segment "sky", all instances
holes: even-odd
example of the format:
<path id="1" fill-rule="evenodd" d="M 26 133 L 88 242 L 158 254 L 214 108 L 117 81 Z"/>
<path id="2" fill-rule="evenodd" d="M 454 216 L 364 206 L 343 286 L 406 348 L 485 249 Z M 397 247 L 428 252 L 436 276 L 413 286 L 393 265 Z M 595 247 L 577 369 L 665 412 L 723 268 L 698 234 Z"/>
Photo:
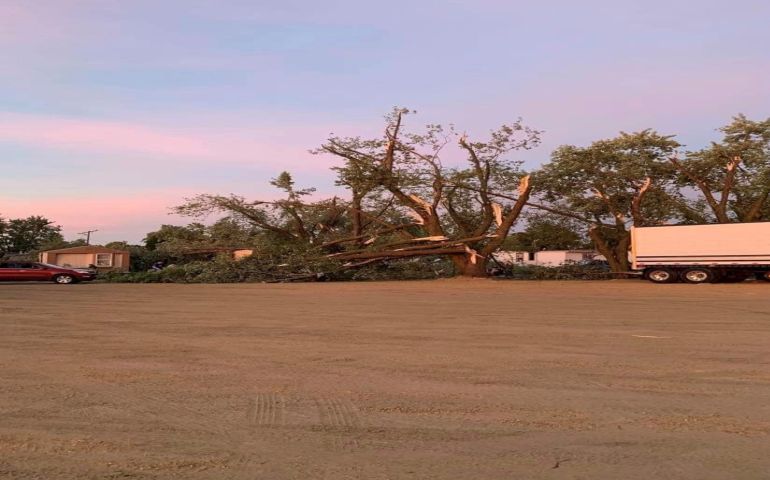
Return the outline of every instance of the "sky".
<path id="1" fill-rule="evenodd" d="M 526 125 L 544 131 L 541 147 L 518 155 L 530 169 L 548 160 L 552 150 L 562 144 L 584 145 L 620 132 L 654 128 L 697 150 L 720 137 L 716 129 L 741 112 L 756 120 L 770 117 L 770 3 L 765 0 L 605 0 L 507 0 L 327 0 L 323 2 L 304 0 L 0 0 L 0 217 L 43 215 L 61 225 L 68 240 L 95 228 L 94 243 L 122 240 L 137 242 L 162 223 L 183 224 L 192 220 L 169 215 L 169 208 L 198 193 L 234 193 L 255 199 L 276 195 L 267 182 L 285 169 L 293 173 L 300 186 L 316 186 L 321 196 L 333 192 L 332 158 L 309 154 L 329 135 L 379 135 L 383 128 L 383 116 L 395 105 L 418 110 L 408 121 L 412 129 L 428 123 L 453 123 L 472 138 L 482 139 L 490 130 L 521 117 Z"/>

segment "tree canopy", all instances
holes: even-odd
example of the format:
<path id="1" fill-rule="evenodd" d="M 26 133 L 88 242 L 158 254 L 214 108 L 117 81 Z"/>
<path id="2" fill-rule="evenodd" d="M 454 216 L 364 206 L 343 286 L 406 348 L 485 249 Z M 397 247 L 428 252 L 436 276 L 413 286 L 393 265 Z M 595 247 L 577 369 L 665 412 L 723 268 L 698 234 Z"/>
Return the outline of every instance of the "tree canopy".
<path id="1" fill-rule="evenodd" d="M 596 247 L 617 271 L 628 271 L 627 254 L 630 242 L 629 227 L 664 223 L 680 217 L 683 202 L 680 191 L 675 188 L 673 170 L 668 160 L 681 145 L 670 135 L 661 135 L 651 129 L 634 133 L 621 133 L 618 137 L 594 142 L 587 147 L 561 146 L 553 153 L 552 158 L 534 178 L 539 188 L 538 197 L 557 211 L 564 212 L 565 216 L 583 221 L 589 225 L 589 234 Z"/>
<path id="2" fill-rule="evenodd" d="M 46 247 L 52 247 L 64 240 L 61 234 L 61 227 L 44 217 L 40 216 L 30 216 L 26 218 L 8 219 L 0 218 L 0 256 L 8 254 L 24 254 L 36 251 Z"/>
<path id="3" fill-rule="evenodd" d="M 695 212 L 693 218 L 701 223 L 715 221 L 721 223 L 770 220 L 770 118 L 763 121 L 751 121 L 743 115 L 737 115 L 731 123 L 719 129 L 723 136 L 721 141 L 712 143 L 708 148 L 690 152 L 681 160 L 673 156 L 670 160 L 678 175 L 677 179 L 680 186 L 694 188 L 700 195 L 700 199 L 691 205 L 690 212 Z"/>

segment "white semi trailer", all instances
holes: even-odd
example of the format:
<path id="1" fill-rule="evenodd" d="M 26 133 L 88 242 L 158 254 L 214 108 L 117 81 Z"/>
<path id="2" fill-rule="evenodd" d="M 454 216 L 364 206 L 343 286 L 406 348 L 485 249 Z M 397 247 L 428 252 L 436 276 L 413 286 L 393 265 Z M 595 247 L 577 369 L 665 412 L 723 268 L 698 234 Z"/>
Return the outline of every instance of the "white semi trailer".
<path id="1" fill-rule="evenodd" d="M 719 281 L 740 281 L 752 276 L 770 282 L 770 222 L 745 223 L 636 227 L 631 229 L 631 249 L 632 269 L 643 273 L 644 278 L 656 283 L 672 283 L 680 281 L 697 284 Z"/>

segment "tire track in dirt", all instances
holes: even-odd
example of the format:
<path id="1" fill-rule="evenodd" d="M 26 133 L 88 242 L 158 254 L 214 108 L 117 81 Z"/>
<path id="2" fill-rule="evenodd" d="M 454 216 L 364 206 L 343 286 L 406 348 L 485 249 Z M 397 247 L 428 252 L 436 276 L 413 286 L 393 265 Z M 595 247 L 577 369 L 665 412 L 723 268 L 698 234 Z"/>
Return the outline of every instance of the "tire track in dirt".
<path id="1" fill-rule="evenodd" d="M 362 421 L 358 408 L 352 403 L 343 399 L 333 398 L 317 398 L 314 400 L 318 411 L 319 419 L 322 427 L 326 430 L 330 430 L 334 435 L 331 441 L 332 447 L 344 449 L 359 447 L 359 441 L 351 435 L 355 433 L 362 427 Z"/>
<path id="2" fill-rule="evenodd" d="M 247 419 L 251 425 L 262 426 L 281 426 L 285 425 L 286 419 L 286 402 L 283 395 L 272 393 L 260 393 L 250 400 L 247 412 Z"/>

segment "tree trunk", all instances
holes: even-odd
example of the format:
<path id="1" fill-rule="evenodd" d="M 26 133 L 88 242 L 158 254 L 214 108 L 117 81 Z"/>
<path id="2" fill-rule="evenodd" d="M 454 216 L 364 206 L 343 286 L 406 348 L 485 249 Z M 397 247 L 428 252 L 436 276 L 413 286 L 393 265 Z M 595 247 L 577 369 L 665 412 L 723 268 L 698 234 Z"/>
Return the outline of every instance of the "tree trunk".
<path id="1" fill-rule="evenodd" d="M 476 263 L 471 263 L 471 256 L 466 254 L 462 255 L 453 255 L 450 257 L 455 267 L 455 276 L 459 276 L 477 278 L 484 278 L 488 277 L 487 267 L 488 259 L 476 256 Z"/>
<path id="2" fill-rule="evenodd" d="M 352 199 L 351 219 L 352 227 L 352 233 L 351 231 L 353 237 L 358 237 L 362 236 L 363 227 L 362 216 L 362 199 L 361 195 L 354 191 Z M 360 245 L 362 239 L 359 239 L 356 243 Z"/>
<path id="3" fill-rule="evenodd" d="M 630 233 L 626 232 L 617 246 L 610 246 L 607 241 L 603 238 L 598 228 L 590 228 L 589 235 L 593 241 L 596 248 L 607 260 L 612 272 L 626 272 L 629 270 L 628 254 L 628 247 L 630 240 Z"/>
<path id="4" fill-rule="evenodd" d="M 612 272 L 625 271 L 623 267 L 619 261 L 616 257 L 615 252 L 610 248 L 604 248 L 598 245 L 596 245 L 597 250 L 606 258 Z"/>
<path id="5" fill-rule="evenodd" d="M 615 247 L 614 257 L 619 267 L 618 269 L 612 271 L 622 272 L 626 272 L 630 271 L 630 266 L 628 258 L 628 255 L 630 243 L 630 233 L 626 233 Z"/>

